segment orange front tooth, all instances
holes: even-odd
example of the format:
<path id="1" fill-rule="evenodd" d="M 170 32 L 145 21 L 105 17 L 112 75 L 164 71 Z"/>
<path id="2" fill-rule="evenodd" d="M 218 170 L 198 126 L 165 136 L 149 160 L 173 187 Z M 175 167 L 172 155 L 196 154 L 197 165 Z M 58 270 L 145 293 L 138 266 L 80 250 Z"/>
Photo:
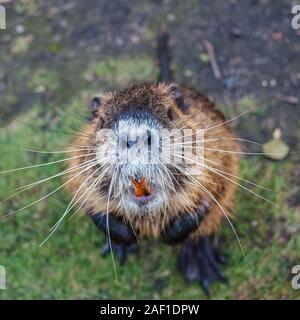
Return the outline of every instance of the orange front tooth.
<path id="1" fill-rule="evenodd" d="M 139 185 L 139 183 L 133 178 L 131 178 L 131 181 L 135 188 L 137 188 Z"/>
<path id="2" fill-rule="evenodd" d="M 151 193 L 150 191 L 150 187 L 148 186 L 144 177 L 143 176 L 140 182 L 137 181 L 133 178 L 131 178 L 131 181 L 135 189 L 135 194 L 137 197 L 141 197 L 145 195 L 149 195 Z"/>
<path id="3" fill-rule="evenodd" d="M 140 183 L 133 178 L 131 178 L 131 181 L 134 187 L 135 191 L 135 195 L 138 197 L 140 197 L 144 195 L 144 191 L 141 185 L 141 183 Z"/>
<path id="4" fill-rule="evenodd" d="M 147 195 L 151 194 L 151 190 L 149 185 L 147 183 L 144 177 L 141 179 L 141 184 L 143 188 L 146 195 Z"/>

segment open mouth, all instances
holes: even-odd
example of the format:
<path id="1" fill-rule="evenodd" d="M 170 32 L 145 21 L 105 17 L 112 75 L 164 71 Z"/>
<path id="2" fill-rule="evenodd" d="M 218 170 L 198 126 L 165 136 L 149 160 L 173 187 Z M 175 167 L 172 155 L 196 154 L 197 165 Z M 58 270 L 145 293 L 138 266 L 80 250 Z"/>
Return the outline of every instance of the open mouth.
<path id="1" fill-rule="evenodd" d="M 141 204 L 144 204 L 154 199 L 155 196 L 157 191 L 156 187 L 152 184 L 148 183 L 144 177 L 143 177 L 139 179 L 131 177 L 132 188 L 131 189 L 132 197 L 135 201 Z"/>

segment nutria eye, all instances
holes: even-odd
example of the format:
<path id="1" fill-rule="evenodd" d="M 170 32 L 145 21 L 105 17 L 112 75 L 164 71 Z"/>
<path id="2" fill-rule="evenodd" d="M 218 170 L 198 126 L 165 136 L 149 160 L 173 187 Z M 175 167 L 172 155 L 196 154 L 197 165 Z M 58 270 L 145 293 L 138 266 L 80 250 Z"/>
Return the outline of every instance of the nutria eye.
<path id="1" fill-rule="evenodd" d="M 93 98 L 90 104 L 90 108 L 92 112 L 94 112 L 98 111 L 101 106 L 102 102 L 101 104 L 101 98 L 97 96 Z"/>

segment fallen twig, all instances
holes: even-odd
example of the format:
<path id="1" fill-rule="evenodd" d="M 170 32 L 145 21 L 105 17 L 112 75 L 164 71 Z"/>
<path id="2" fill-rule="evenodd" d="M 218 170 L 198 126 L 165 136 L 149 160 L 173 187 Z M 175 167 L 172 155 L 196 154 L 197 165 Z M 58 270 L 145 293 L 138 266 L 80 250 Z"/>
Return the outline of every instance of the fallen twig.
<path id="1" fill-rule="evenodd" d="M 214 77 L 217 79 L 221 79 L 221 76 L 222 78 L 221 72 L 216 60 L 215 55 L 215 51 L 213 46 L 212 43 L 207 40 L 204 40 L 204 45 L 207 51 L 212 69 Z"/>

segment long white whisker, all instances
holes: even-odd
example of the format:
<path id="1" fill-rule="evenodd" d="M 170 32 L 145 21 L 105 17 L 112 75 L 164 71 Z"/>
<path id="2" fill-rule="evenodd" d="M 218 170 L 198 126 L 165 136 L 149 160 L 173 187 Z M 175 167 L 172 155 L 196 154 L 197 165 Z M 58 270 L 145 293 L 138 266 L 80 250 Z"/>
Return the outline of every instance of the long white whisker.
<path id="1" fill-rule="evenodd" d="M 249 108 L 249 109 L 234 117 L 223 122 L 217 124 L 213 126 L 209 127 L 205 129 L 203 129 L 203 131 L 207 131 L 212 129 L 229 123 L 241 117 L 253 109 L 254 108 Z M 197 117 L 198 116 L 202 113 L 200 111 L 198 114 L 194 115 L 189 115 L 189 117 L 188 119 L 183 121 L 184 123 L 186 122 L 188 123 L 175 131 L 175 135 L 178 131 L 182 130 L 188 126 L 189 121 L 190 121 L 194 122 Z"/>
<path id="2" fill-rule="evenodd" d="M 18 191 L 7 198 L 1 201 L 2 202 L 4 202 L 16 196 L 17 195 L 22 193 L 42 183 L 50 180 L 64 175 L 82 168 L 87 166 L 91 163 L 95 163 L 98 161 L 96 160 L 89 160 L 83 163 L 84 164 L 77 165 L 61 172 L 52 176 L 26 185 L 18 188 L 13 191 Z"/>
<path id="3" fill-rule="evenodd" d="M 268 191 L 275 192 L 274 190 L 267 188 L 263 186 L 257 184 L 251 181 L 240 177 L 229 173 L 225 171 L 220 170 L 216 168 L 214 168 L 215 170 L 230 176 L 234 178 L 238 179 L 254 186 Z M 215 165 L 216 166 L 222 166 L 224 169 L 224 166 L 223 165 L 219 165 L 215 162 L 208 159 L 205 159 L 205 161 L 209 162 Z"/>
<path id="4" fill-rule="evenodd" d="M 80 191 L 90 179 L 91 177 L 101 169 L 103 169 L 103 167 L 100 167 L 95 171 L 82 183 L 80 187 L 77 191 L 73 198 L 69 204 L 66 210 L 67 211 L 68 211 L 67 213 L 72 210 L 72 209 L 79 201 L 82 197 L 80 197 L 72 206 L 73 201 L 75 200 L 77 195 L 78 195 Z M 94 185 L 98 184 L 105 175 L 110 168 L 109 166 L 108 168 L 103 170 L 99 176 L 97 178 L 97 183 Z M 75 214 L 81 209 L 79 209 L 68 219 L 71 220 L 74 215 L 75 217 Z M 92 192 L 88 195 L 90 196 L 90 195 Z"/>
<path id="5" fill-rule="evenodd" d="M 229 140 L 245 142 L 254 144 L 259 146 L 263 146 L 264 145 L 255 141 L 241 138 L 231 137 L 221 137 L 219 138 L 211 138 L 207 139 L 203 138 L 202 140 L 197 140 L 194 142 L 211 142 L 218 141 Z M 184 139 L 188 137 L 194 136 L 195 134 L 196 133 L 192 133 L 190 134 L 184 135 L 176 138 L 175 136 L 174 141 L 176 141 Z M 188 143 L 192 143 L 195 141 L 188 141 Z"/>
<path id="6" fill-rule="evenodd" d="M 30 147 L 25 147 L 13 145 L 5 143 L 0 143 L 0 145 L 4 145 L 9 147 L 10 148 L 16 149 L 20 150 L 34 153 L 47 154 L 59 154 L 70 153 L 74 152 L 85 151 L 94 150 L 94 147 L 80 146 L 80 149 L 76 149 L 72 150 L 71 149 L 65 150 L 54 151 L 38 150 L 34 149 Z"/>
<path id="7" fill-rule="evenodd" d="M 70 150 L 51 151 L 47 151 L 39 150 L 24 148 L 20 147 L 19 149 L 24 151 L 33 152 L 31 153 L 48 154 L 59 154 L 72 153 L 82 151 L 90 151 L 95 149 L 93 148 L 86 148 Z"/>
<path id="8" fill-rule="evenodd" d="M 215 197 L 200 183 L 199 184 L 203 186 L 202 187 L 210 196 L 222 211 L 232 230 L 237 240 L 241 251 L 245 262 L 247 266 L 250 273 L 251 275 L 252 273 L 252 271 L 249 264 L 240 239 L 229 217 L 224 210 Z"/>
<path id="9" fill-rule="evenodd" d="M 75 118 L 76 119 L 83 123 L 88 125 L 92 128 L 94 128 L 90 123 L 86 121 L 86 119 L 79 117 L 70 111 L 67 111 L 62 108 L 58 107 L 55 107 L 65 113 L 69 114 Z"/>
<path id="10" fill-rule="evenodd" d="M 123 193 L 121 193 L 121 200 L 123 204 L 123 207 L 125 211 L 125 214 L 128 218 L 128 220 L 130 224 L 132 230 L 136 238 L 138 243 L 140 243 L 140 241 L 135 231 L 133 226 L 129 215 L 127 211 L 127 206 L 125 204 Z M 125 181 L 123 172 L 121 169 L 120 172 L 122 176 L 122 180 Z"/>
<path id="11" fill-rule="evenodd" d="M 279 207 L 279 206 L 268 199 L 258 194 L 244 186 L 229 178 L 216 171 L 210 167 L 202 163 L 196 162 L 195 163 L 197 164 L 204 167 L 209 170 L 217 174 L 225 179 L 226 179 L 231 182 L 247 191 L 252 194 L 255 195 L 260 198 L 273 205 L 277 207 Z M 186 159 L 192 161 L 194 160 L 187 157 L 183 157 L 183 159 Z M 179 154 L 176 155 L 179 156 Z M 180 155 L 181 157 L 183 156 L 181 155 Z"/>
<path id="12" fill-rule="evenodd" d="M 230 119 L 225 121 L 225 122 L 220 123 L 210 127 L 206 129 L 203 130 L 206 131 L 207 131 L 221 126 L 229 123 L 243 116 L 253 109 L 254 108 L 250 108 L 245 111 Z"/>
<path id="13" fill-rule="evenodd" d="M 173 145 L 175 146 L 177 145 L 188 146 L 192 147 L 196 149 L 201 149 L 209 151 L 221 152 L 226 153 L 234 154 L 249 155 L 264 155 L 267 153 L 261 152 L 248 152 L 240 151 L 228 150 L 220 149 L 210 148 L 199 146 L 192 146 L 192 144 L 177 143 Z M 268 152 L 268 154 L 275 155 L 281 155 L 284 153 L 280 152 Z M 203 142 L 207 140 L 201 140 L 200 141 L 196 141 L 193 143 L 199 142 Z"/>
<path id="14" fill-rule="evenodd" d="M 184 174 L 189 178 L 193 180 L 196 184 L 198 184 L 203 191 L 207 194 L 208 194 L 211 199 L 216 203 L 221 210 L 224 216 L 228 222 L 237 240 L 241 251 L 244 259 L 249 271 L 250 271 L 251 274 L 251 269 L 249 265 L 243 248 L 242 244 L 234 227 L 232 223 L 227 214 L 217 200 L 210 191 L 209 191 L 197 180 L 191 175 L 190 174 L 182 173 Z"/>
<path id="15" fill-rule="evenodd" d="M 59 227 L 62 222 L 64 218 L 72 209 L 84 196 L 90 189 L 94 187 L 99 180 L 100 182 L 101 176 L 97 178 L 86 191 L 82 194 L 80 198 L 78 198 L 76 202 L 71 206 L 71 204 L 74 199 L 74 196 L 73 198 L 62 216 L 61 217 L 55 224 L 51 229 L 51 231 L 49 235 L 48 235 L 40 245 L 41 246 L 52 236 Z M 102 169 L 100 166 L 99 168 L 90 175 L 86 181 L 90 178 L 98 171 Z M 83 204 L 78 208 L 76 212 L 78 212 L 83 206 L 87 200 L 91 193 L 90 192 L 87 198 Z M 94 190 L 93 188 L 92 191 Z"/>
<path id="16" fill-rule="evenodd" d="M 91 167 L 86 168 L 83 170 L 78 174 L 74 176 L 66 182 L 59 187 L 54 190 L 45 196 L 39 199 L 24 207 L 20 209 L 14 211 L 5 215 L 0 217 L 0 219 L 2 219 L 12 215 L 16 213 L 26 209 L 32 206 L 49 197 L 56 192 L 61 189 L 66 185 L 82 174 L 84 172 L 88 170 L 96 164 L 92 165 L 91 166 Z"/>
<path id="17" fill-rule="evenodd" d="M 110 182 L 108 193 L 107 209 L 106 218 L 107 229 L 108 241 L 109 243 L 112 260 L 113 267 L 115 276 L 116 282 L 118 282 L 118 277 L 116 267 L 113 250 L 112 248 L 112 244 L 110 235 L 109 222 L 109 218 L 108 216 L 109 212 L 110 194 L 111 196 L 112 186 L 113 186 L 112 181 L 114 177 L 115 172 L 115 168 L 114 167 L 112 174 L 112 179 Z"/>
<path id="18" fill-rule="evenodd" d="M 55 161 L 29 166 L 13 169 L 8 170 L 4 171 L 1 171 L 0 174 L 2 174 L 19 171 L 34 168 L 41 167 L 54 164 L 59 163 L 66 161 L 71 160 L 88 156 L 92 155 L 96 155 L 98 153 L 87 153 L 89 154 L 80 155 L 63 159 L 62 159 Z"/>

